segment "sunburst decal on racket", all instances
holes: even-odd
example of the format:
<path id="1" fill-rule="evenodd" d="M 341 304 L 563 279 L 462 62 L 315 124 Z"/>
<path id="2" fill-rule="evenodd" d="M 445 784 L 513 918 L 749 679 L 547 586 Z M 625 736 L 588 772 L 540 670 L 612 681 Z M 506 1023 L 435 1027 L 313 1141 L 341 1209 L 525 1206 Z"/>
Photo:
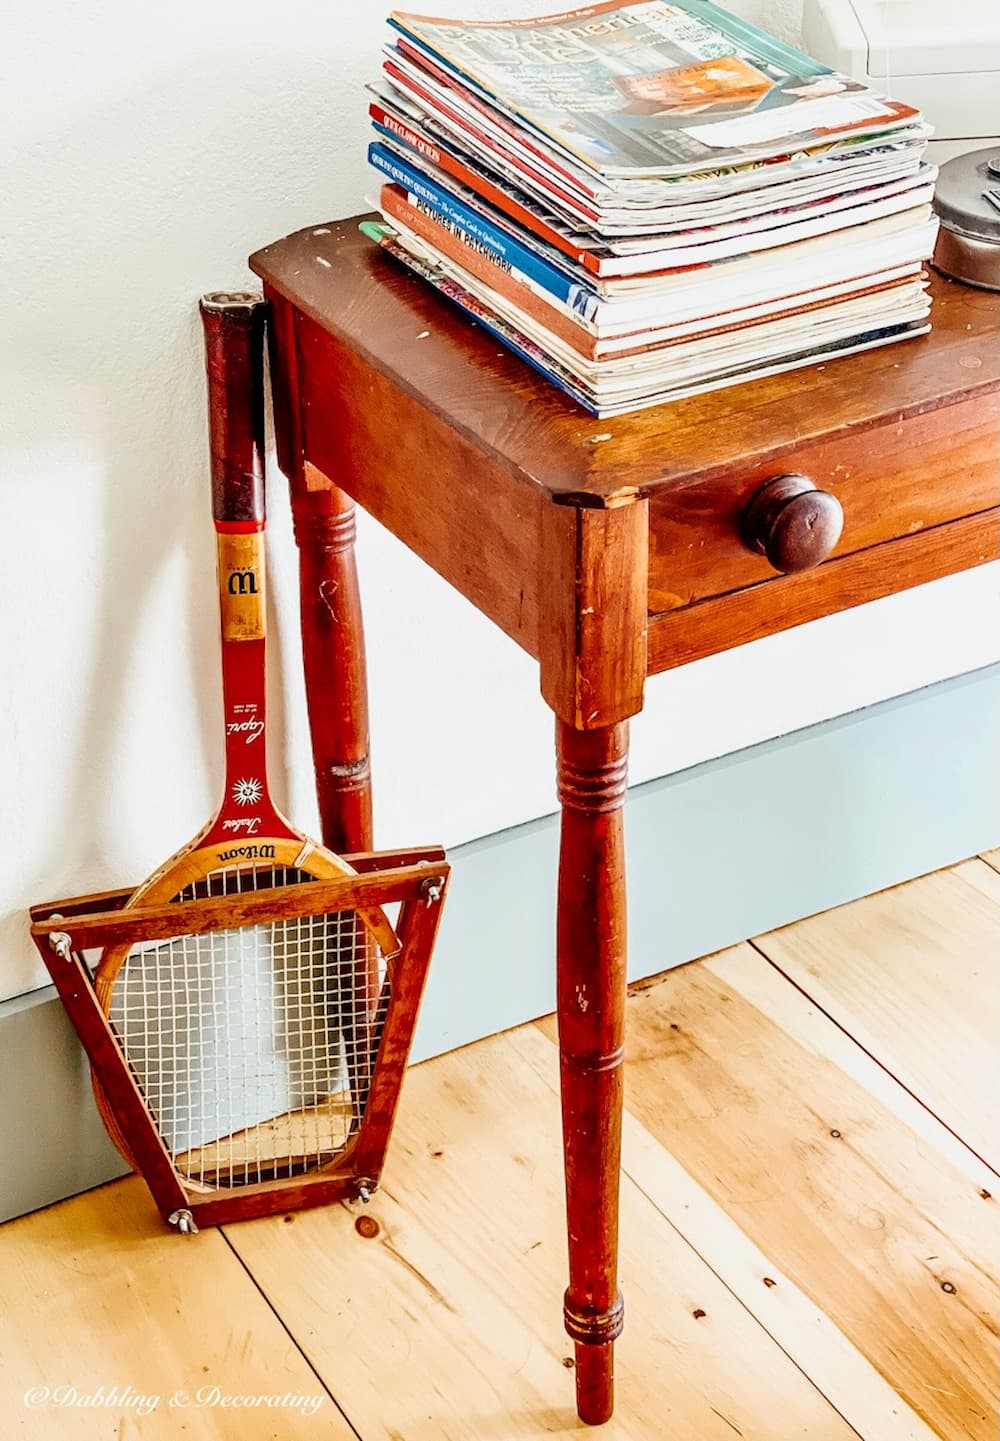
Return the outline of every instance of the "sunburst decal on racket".
<path id="1" fill-rule="evenodd" d="M 255 805 L 261 798 L 264 788 L 259 780 L 251 778 L 241 778 L 236 781 L 232 788 L 232 798 L 235 803 L 242 806 Z"/>

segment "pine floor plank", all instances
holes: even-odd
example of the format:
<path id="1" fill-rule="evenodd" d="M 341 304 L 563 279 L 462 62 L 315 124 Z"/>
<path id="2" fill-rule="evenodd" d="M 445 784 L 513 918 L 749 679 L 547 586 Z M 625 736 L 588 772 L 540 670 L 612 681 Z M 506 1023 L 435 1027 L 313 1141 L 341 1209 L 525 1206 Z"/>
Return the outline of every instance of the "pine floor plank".
<path id="1" fill-rule="evenodd" d="M 939 1125 L 940 1149 L 927 1138 L 933 1120 L 923 1112 L 922 1129 L 909 1130 L 898 1113 L 830 1057 L 830 1049 L 855 1047 L 753 948 L 744 946 L 676 971 L 629 999 L 628 1110 L 766 1258 L 886 1380 L 909 1409 L 942 1441 L 994 1441 L 997 1433 L 996 1361 L 998 1252 L 997 1201 L 974 1173 L 975 1160 L 956 1168 L 948 1157 L 957 1144 Z M 836 1406 L 839 1398 L 828 1379 L 818 1381 Z M 711 1265 L 725 1276 L 726 1259 L 708 1255 Z M 879 1433 L 861 1430 L 867 1441 L 883 1441 Z M 881 1085 L 892 1084 L 876 1066 Z"/>
<path id="2" fill-rule="evenodd" d="M 934 1431 L 902 1401 L 890 1384 L 812 1301 L 792 1283 L 632 1114 L 625 1112 L 623 1142 L 623 1171 L 762 1325 L 782 1349 L 834 1405 L 859 1436 L 884 1441 L 936 1441 Z M 526 1032 L 517 1032 L 515 1040 L 527 1063 L 538 1068 L 537 1042 L 528 1048 Z M 554 1040 L 550 1042 L 550 1055 L 544 1058 L 544 1074 L 554 1078 Z"/>
<path id="3" fill-rule="evenodd" d="M 995 908 L 998 926 L 1000 928 L 1000 870 L 993 867 L 985 857 L 976 857 L 951 867 L 951 872 L 973 886 L 988 898 Z M 1000 859 L 1000 851 L 997 855 Z"/>
<path id="4" fill-rule="evenodd" d="M 565 1254 L 555 1049 L 530 1026 L 422 1065 L 409 1072 L 385 1185 L 368 1208 L 341 1208 L 231 1227 L 228 1235 L 277 1311 L 338 1397 L 364 1441 L 511 1441 L 523 1437 L 579 1435 L 558 1300 L 564 1282 Z M 777 1441 L 776 1416 L 782 1441 L 846 1441 L 856 1435 L 648 1200 L 626 1179 L 623 1190 L 623 1273 L 629 1322 L 618 1348 L 619 1404 L 614 1421 L 599 1433 L 610 1441 Z M 525 1047 L 535 1046 L 535 1063 L 526 1064 Z"/>
<path id="5" fill-rule="evenodd" d="M 203 1441 L 293 1441 L 320 1436 L 345 1441 L 354 1435 L 219 1232 L 211 1229 L 190 1240 L 166 1231 L 139 1180 L 130 1177 L 11 1223 L 0 1229 L 0 1330 L 3 1358 L 0 1403 L 4 1434 L 47 1441 L 173 1441 L 184 1436 Z M 134 1403 L 109 1406 L 24 1402 L 31 1388 L 73 1388 L 84 1397 L 102 1386 L 160 1399 L 143 1417 Z M 277 1408 L 196 1404 L 199 1390 L 216 1387 L 229 1397 L 288 1397 L 291 1403 Z M 181 1390 L 195 1403 L 171 1408 L 170 1399 Z"/>
<path id="6" fill-rule="evenodd" d="M 1000 1038 L 1000 876 L 977 858 L 951 870 L 941 871 L 775 931 L 754 941 L 758 948 L 995 1170 L 1000 1172 L 1000 1086 L 996 1085 Z"/>
<path id="7" fill-rule="evenodd" d="M 601 1441 L 959 1441 L 996 1441 L 999 1232 L 996 1155 L 1000 850 L 762 938 L 724 953 L 673 972 L 631 997 L 622 1235 L 627 1328 L 618 1348 L 620 1401 Z M 554 1029 L 551 1018 L 427 1063 L 409 1073 L 384 1188 L 370 1208 L 340 1207 L 206 1232 L 190 1243 L 166 1232 L 137 1180 L 106 1187 L 0 1228 L 0 1409 L 6 1434 L 66 1441 L 230 1440 L 499 1441 L 578 1434 L 559 1306 L 565 1263 Z M 26 1408 L 27 1389 L 119 1387 L 162 1398 L 154 1412 L 140 1419 L 134 1405 Z M 169 1409 L 170 1395 L 212 1385 L 229 1395 L 301 1397 L 298 1407 Z"/>

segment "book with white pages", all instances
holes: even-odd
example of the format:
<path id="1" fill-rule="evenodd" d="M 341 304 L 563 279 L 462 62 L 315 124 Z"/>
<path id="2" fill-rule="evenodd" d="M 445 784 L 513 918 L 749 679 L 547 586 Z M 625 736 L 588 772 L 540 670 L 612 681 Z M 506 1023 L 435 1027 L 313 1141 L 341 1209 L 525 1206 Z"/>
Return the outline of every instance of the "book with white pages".
<path id="1" fill-rule="evenodd" d="M 908 264 L 923 261 L 932 250 L 938 224 L 927 204 L 850 230 L 799 241 L 777 249 L 720 260 L 715 264 L 642 276 L 598 280 L 580 270 L 577 283 L 566 285 L 573 269 L 568 266 L 560 286 L 551 288 L 545 275 L 508 260 L 484 257 L 520 285 L 564 304 L 566 312 L 600 336 L 610 324 L 648 328 L 740 308 Z M 448 237 L 471 255 L 481 254 L 483 248 L 412 194 L 405 197 L 413 209 L 425 216 L 424 239 L 433 241 L 435 225 L 440 230 L 441 248 L 449 245 Z"/>

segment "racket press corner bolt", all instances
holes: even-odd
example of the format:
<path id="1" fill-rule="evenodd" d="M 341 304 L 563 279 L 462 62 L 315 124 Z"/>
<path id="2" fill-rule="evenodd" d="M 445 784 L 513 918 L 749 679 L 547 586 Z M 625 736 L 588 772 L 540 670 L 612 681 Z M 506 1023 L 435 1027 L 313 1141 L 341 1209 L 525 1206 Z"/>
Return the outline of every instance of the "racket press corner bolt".
<path id="1" fill-rule="evenodd" d="M 429 906 L 434 903 L 440 901 L 444 888 L 444 878 L 439 876 L 433 876 L 425 879 L 421 884 L 420 889 L 425 905 Z"/>
<path id="2" fill-rule="evenodd" d="M 167 1219 L 169 1225 L 174 1226 L 181 1235 L 195 1235 L 199 1233 L 199 1229 L 190 1210 L 183 1208 L 172 1211 Z"/>
<path id="3" fill-rule="evenodd" d="M 355 1183 L 356 1189 L 356 1199 L 367 1205 L 371 1200 L 374 1193 L 378 1188 L 378 1182 L 368 1177 L 358 1177 Z"/>
<path id="4" fill-rule="evenodd" d="M 72 939 L 68 933 L 61 931 L 50 932 L 47 939 L 50 947 L 63 961 L 70 961 L 72 957 Z M 54 913 L 48 919 L 53 920 L 62 920 L 63 916 L 59 913 Z"/>

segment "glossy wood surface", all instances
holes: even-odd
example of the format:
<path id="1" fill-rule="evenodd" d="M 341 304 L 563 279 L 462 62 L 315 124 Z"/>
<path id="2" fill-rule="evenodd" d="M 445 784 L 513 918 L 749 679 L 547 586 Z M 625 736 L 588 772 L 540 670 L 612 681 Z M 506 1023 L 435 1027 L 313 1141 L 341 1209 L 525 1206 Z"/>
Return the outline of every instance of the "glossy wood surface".
<path id="1" fill-rule="evenodd" d="M 271 295 L 269 329 L 272 390 L 279 463 L 290 482 L 294 537 L 299 550 L 300 621 L 307 704 L 323 844 L 336 853 L 372 848 L 372 800 L 365 645 L 354 549 L 355 525 L 353 502 L 329 477 L 305 459 L 300 418 L 299 373 L 294 311 L 280 296 Z"/>
<path id="2" fill-rule="evenodd" d="M 259 294 L 243 292 L 214 292 L 201 298 L 208 394 L 213 519 L 229 523 L 263 520 L 265 511 L 263 449 L 264 425 L 264 397 L 263 368 L 265 313 Z"/>
<path id="3" fill-rule="evenodd" d="M 69 898 L 63 898 L 34 905 L 28 910 L 32 923 L 41 925 L 40 933 L 53 929 L 48 923 L 96 912 L 104 914 L 121 909 L 135 892 L 136 885 Z M 431 862 L 444 861 L 446 856 L 440 846 L 410 848 L 403 850 L 375 851 L 362 854 L 347 854 L 340 858 L 358 874 L 365 874 L 376 870 L 417 865 L 425 861 Z"/>
<path id="4" fill-rule="evenodd" d="M 538 648 L 542 694 L 556 714 L 580 730 L 604 726 L 629 718 L 641 708 L 647 664 L 646 567 L 647 506 L 643 501 L 599 511 L 551 506 L 546 509 L 542 545 L 545 567 L 539 605 Z"/>
<path id="5" fill-rule="evenodd" d="M 423 884 L 442 877 L 446 869 L 442 852 L 439 860 L 328 880 L 314 880 L 267 890 L 237 893 L 183 902 L 183 911 L 178 913 L 178 901 L 135 908 L 116 904 L 119 893 L 110 893 L 111 905 L 97 897 L 80 898 L 69 913 L 60 911 L 55 919 L 50 906 L 34 908 L 33 937 L 41 938 L 69 929 L 75 947 L 81 950 L 110 945 L 134 944 L 177 937 L 180 922 L 187 936 L 333 912 L 387 905 L 420 897 Z M 383 918 L 378 933 L 393 950 L 391 929 Z"/>
<path id="6" fill-rule="evenodd" d="M 371 368 L 361 349 L 296 312 L 295 349 L 298 360 L 298 405 L 295 411 L 304 454 L 320 473 L 330 477 L 530 653 L 538 654 L 538 599 L 543 495 L 511 473 L 501 457 L 482 450 L 432 402 L 435 391 L 420 399 L 399 377 Z M 476 372 L 463 363 L 458 381 L 468 390 L 475 387 Z M 422 355 L 423 340 L 401 335 L 398 343 Z"/>
<path id="7" fill-rule="evenodd" d="M 746 510 L 759 488 L 777 473 L 800 472 L 837 499 L 844 513 L 843 531 L 830 556 L 833 560 L 895 538 L 903 538 L 994 507 L 998 498 L 998 453 L 1000 426 L 995 391 L 901 420 L 893 412 L 864 433 L 837 436 L 795 449 L 778 464 L 749 452 L 737 468 L 723 475 L 697 476 L 657 492 L 650 501 L 649 610 L 654 615 L 775 579 L 775 570 L 765 556 L 751 552 L 742 534 Z"/>
<path id="8" fill-rule="evenodd" d="M 207 374 L 213 510 L 218 539 L 227 779 L 221 809 L 203 830 L 121 904 L 113 892 L 92 912 L 74 902 L 72 919 L 52 921 L 50 905 L 32 927 L 36 943 L 92 1063 L 95 1098 L 111 1138 L 126 1161 L 142 1173 L 166 1218 L 232 1220 L 329 1201 L 375 1187 L 388 1139 L 448 873 L 444 862 L 355 876 L 338 856 L 295 831 L 271 803 L 266 768 L 264 530 L 264 300 L 257 295 L 220 292 L 201 298 Z M 224 1004 L 205 982 L 185 1019 L 166 1036 L 177 1067 L 168 1066 L 161 1098 L 126 1027 L 119 1034 L 109 1019 L 128 977 L 121 970 L 138 943 L 211 932 L 215 935 L 322 914 L 345 916 L 354 919 L 347 948 L 327 957 L 348 997 L 325 1030 L 302 1043 L 346 1069 L 353 1115 L 350 1133 L 327 1146 L 297 1125 L 305 1151 L 266 1153 L 248 1170 L 242 1136 L 235 1169 L 222 1159 L 219 1176 L 191 1176 L 158 1129 L 173 1099 L 188 1106 L 182 1075 L 192 1090 L 203 1081 L 196 1058 L 207 1006 Z M 329 833 L 344 850 L 370 846 L 371 814 L 367 763 L 367 703 L 361 618 L 353 556 L 353 506 L 346 495 L 293 457 L 293 520 L 302 554 L 303 626 L 316 760 Z M 135 1035 L 156 1051 L 168 1023 L 143 993 Z M 196 884 L 224 869 L 239 872 L 239 889 L 211 899 L 182 900 Z M 238 1002 L 230 985 L 223 1027 L 248 1020 L 249 991 Z M 387 895 L 400 904 L 400 932 L 394 930 L 381 907 Z M 225 959 L 238 968 L 248 966 L 246 952 L 230 945 Z M 347 879 L 347 891 L 299 882 Z M 236 1070 L 237 1085 L 251 1085 L 258 1072 Z M 364 1150 L 366 1172 L 356 1173 L 354 1150 Z M 98 951 L 93 977 L 82 952 Z M 253 998 L 269 1005 L 266 988 Z"/>
<path id="9" fill-rule="evenodd" d="M 558 996 L 570 1266 L 565 1318 L 576 1347 L 577 1401 L 582 1418 L 601 1422 L 613 1403 L 612 1342 L 622 1322 L 617 1283 L 617 1182 L 621 1124 L 620 1072 L 625 951 L 624 868 L 620 807 L 625 785 L 625 721 L 642 708 L 644 676 L 988 560 L 996 554 L 997 298 L 933 276 L 933 331 L 914 341 L 611 420 L 594 420 L 359 233 L 356 218 L 303 230 L 251 257 L 278 320 L 273 332 L 277 447 L 296 497 L 317 473 L 364 507 L 539 661 L 542 692 L 555 714 L 562 822 L 558 922 Z M 829 558 L 772 548 L 786 575 L 753 549 L 741 527 L 747 504 L 766 481 L 793 470 L 807 476 L 844 511 L 843 533 Z M 319 662 L 313 667 L 312 704 L 322 706 L 335 693 Z"/>
<path id="10" fill-rule="evenodd" d="M 300 556 L 300 618 L 306 690 L 323 844 L 338 853 L 372 846 L 372 796 L 365 645 L 354 548 L 355 530 L 354 506 L 348 496 L 307 463 L 302 484 L 292 486 L 293 529 Z"/>
<path id="11" fill-rule="evenodd" d="M 748 548 L 765 556 L 773 569 L 784 574 L 813 568 L 829 556 L 841 535 L 843 524 L 843 509 L 835 496 L 818 488 L 810 477 L 792 472 L 776 476 L 764 482 L 752 498 L 741 519 L 741 534 Z"/>
<path id="12" fill-rule="evenodd" d="M 655 672 L 979 563 L 999 553 L 991 511 L 997 500 L 998 298 L 932 275 L 933 330 L 914 341 L 602 423 L 587 416 L 360 235 L 353 220 L 301 231 L 252 257 L 278 321 L 272 330 L 278 451 L 298 493 L 306 461 L 349 493 L 543 664 L 543 691 L 560 715 L 583 725 L 581 695 L 600 684 L 569 658 L 586 632 L 603 632 L 612 652 L 632 668 L 637 642 L 632 622 L 587 621 L 592 596 L 568 598 L 575 569 L 565 561 L 568 540 L 597 555 L 597 530 L 561 525 L 552 512 L 609 510 L 648 500 L 648 525 L 615 526 L 618 545 L 628 528 L 630 553 L 619 558 L 621 574 L 648 575 L 647 609 L 653 618 L 646 670 Z M 748 548 L 740 527 L 747 505 L 763 482 L 788 471 L 802 472 L 835 497 L 846 515 L 842 536 L 812 584 L 791 592 L 766 558 Z M 610 723 L 641 707 L 641 688 L 617 675 L 614 704 L 602 694 L 590 724 Z M 677 626 L 658 618 L 714 597 L 720 601 Z M 891 540 L 899 546 L 872 563 L 861 554 Z M 830 567 L 855 553 L 859 562 L 835 575 Z M 752 587 L 750 604 L 733 606 L 730 597 Z M 634 605 L 632 579 L 619 593 Z M 780 587 L 762 595 L 763 581 Z"/>
<path id="13" fill-rule="evenodd" d="M 577 1407 L 581 1419 L 595 1425 L 610 1418 L 614 1402 L 613 1343 L 623 1328 L 624 1304 L 618 1285 L 618 1228 L 627 953 L 624 837 L 622 815 L 627 780 L 628 732 L 626 723 L 586 732 L 560 721 L 557 725 L 558 790 L 562 807 L 557 942 L 557 994 L 570 1282 L 564 1300 L 565 1327 L 575 1346 Z"/>
<path id="14" fill-rule="evenodd" d="M 566 503 L 601 505 L 628 494 L 649 494 L 693 475 L 706 476 L 743 465 L 749 455 L 770 463 L 824 437 L 860 433 L 892 416 L 902 419 L 988 389 L 1000 377 L 1000 355 L 996 343 L 998 297 L 932 275 L 933 329 L 928 336 L 842 360 L 680 401 L 626 417 L 603 420 L 592 418 L 357 231 L 359 217 L 308 228 L 255 253 L 250 264 L 269 286 L 384 376 L 520 481 Z"/>
<path id="15" fill-rule="evenodd" d="M 999 511 L 994 509 L 830 560 L 815 569 L 773 578 L 729 593 L 702 604 L 678 608 L 650 618 L 648 637 L 649 673 L 660 672 L 750 641 L 997 559 L 1000 548 Z"/>

